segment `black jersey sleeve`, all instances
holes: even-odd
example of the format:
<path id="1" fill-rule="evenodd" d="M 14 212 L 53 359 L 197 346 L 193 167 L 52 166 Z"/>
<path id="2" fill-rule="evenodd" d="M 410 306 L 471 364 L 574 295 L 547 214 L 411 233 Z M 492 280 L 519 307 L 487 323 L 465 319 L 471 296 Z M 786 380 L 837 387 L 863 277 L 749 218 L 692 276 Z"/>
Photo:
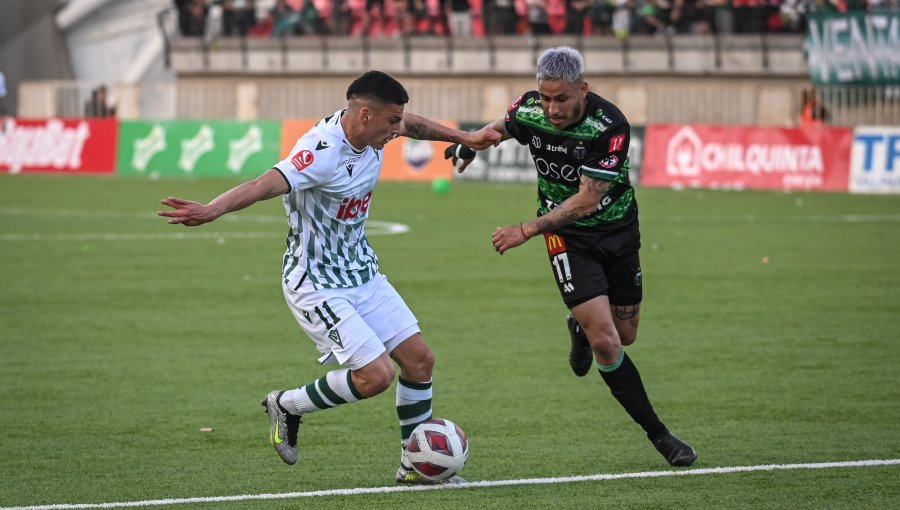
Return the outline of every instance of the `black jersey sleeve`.
<path id="1" fill-rule="evenodd" d="M 509 135 L 521 144 L 526 145 L 529 143 L 528 135 L 526 134 L 526 130 L 522 129 L 517 119 L 517 115 L 516 114 L 519 107 L 525 102 L 526 98 L 530 95 L 536 94 L 536 92 L 529 92 L 519 96 L 509 105 L 504 121 L 504 127 Z"/>
<path id="2" fill-rule="evenodd" d="M 592 178 L 609 181 L 615 180 L 623 170 L 626 174 L 628 170 L 627 154 L 630 140 L 630 125 L 622 124 L 606 133 L 594 142 L 581 169 L 581 174 Z"/>

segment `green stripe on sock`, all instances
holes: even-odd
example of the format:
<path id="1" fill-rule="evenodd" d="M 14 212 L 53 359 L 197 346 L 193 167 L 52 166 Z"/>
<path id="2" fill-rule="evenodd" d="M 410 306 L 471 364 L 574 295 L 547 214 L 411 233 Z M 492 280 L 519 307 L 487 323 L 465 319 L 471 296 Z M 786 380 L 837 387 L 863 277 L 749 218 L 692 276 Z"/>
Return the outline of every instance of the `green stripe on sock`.
<path id="1" fill-rule="evenodd" d="M 322 377 L 319 381 L 319 386 L 321 391 L 327 399 L 334 403 L 339 405 L 348 403 L 335 392 L 331 389 L 327 382 L 327 377 Z"/>
<path id="2" fill-rule="evenodd" d="M 412 404 L 397 406 L 397 414 L 399 419 L 402 420 L 411 419 L 424 414 L 431 409 L 432 405 L 431 399 L 416 402 Z"/>
<path id="3" fill-rule="evenodd" d="M 321 397 L 315 387 L 315 383 L 311 383 L 305 386 L 306 393 L 315 406 L 321 409 L 328 409 L 334 406 L 332 406 L 327 404 Z"/>
<path id="4" fill-rule="evenodd" d="M 401 425 L 400 429 L 401 435 L 401 441 L 407 441 L 411 435 L 413 431 L 420 423 L 405 425 Z"/>
<path id="5" fill-rule="evenodd" d="M 352 371 L 348 370 L 347 373 L 347 380 L 349 388 L 354 397 L 361 401 L 364 397 L 358 392 L 353 382 L 352 377 Z"/>
<path id="6" fill-rule="evenodd" d="M 598 369 L 602 372 L 610 372 L 614 371 L 619 368 L 624 358 L 625 353 L 624 349 L 620 349 L 620 353 L 618 357 L 614 363 L 610 365 L 604 365 L 597 362 Z"/>
<path id="7" fill-rule="evenodd" d="M 410 381 L 406 380 L 401 377 L 398 377 L 399 384 L 411 389 L 418 390 L 426 390 L 432 388 L 432 382 L 427 382 L 423 383 Z"/>

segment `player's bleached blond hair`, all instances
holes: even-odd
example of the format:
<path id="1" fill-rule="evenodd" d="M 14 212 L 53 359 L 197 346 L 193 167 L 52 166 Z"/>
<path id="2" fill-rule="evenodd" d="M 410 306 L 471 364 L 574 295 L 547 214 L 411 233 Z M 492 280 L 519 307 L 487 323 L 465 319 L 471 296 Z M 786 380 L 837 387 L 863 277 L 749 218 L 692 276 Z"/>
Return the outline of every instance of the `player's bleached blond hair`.
<path id="1" fill-rule="evenodd" d="M 536 77 L 538 81 L 547 80 L 563 80 L 570 84 L 579 84 L 583 78 L 584 62 L 582 55 L 576 49 L 566 46 L 547 49 L 538 59 Z"/>

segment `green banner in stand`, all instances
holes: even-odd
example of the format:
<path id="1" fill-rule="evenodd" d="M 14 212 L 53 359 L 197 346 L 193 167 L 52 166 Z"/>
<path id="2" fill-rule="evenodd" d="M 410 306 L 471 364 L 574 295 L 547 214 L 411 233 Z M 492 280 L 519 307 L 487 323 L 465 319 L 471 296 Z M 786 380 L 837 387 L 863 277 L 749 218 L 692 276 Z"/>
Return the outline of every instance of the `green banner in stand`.
<path id="1" fill-rule="evenodd" d="M 813 13 L 809 15 L 806 43 L 811 79 L 815 85 L 900 85 L 900 12 L 882 11 L 853 11 L 845 14 Z"/>
<path id="2" fill-rule="evenodd" d="M 117 173 L 122 175 L 156 177 L 169 176 L 225 177 L 256 177 L 279 161 L 280 123 L 273 121 L 193 121 L 121 121 L 120 126 Z"/>

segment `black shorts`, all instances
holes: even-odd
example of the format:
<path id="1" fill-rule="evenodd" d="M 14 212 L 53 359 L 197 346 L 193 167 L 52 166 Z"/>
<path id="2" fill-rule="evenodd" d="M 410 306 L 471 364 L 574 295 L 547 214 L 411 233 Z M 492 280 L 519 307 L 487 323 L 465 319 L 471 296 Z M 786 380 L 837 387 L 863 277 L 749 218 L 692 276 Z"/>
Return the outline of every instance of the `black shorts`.
<path id="1" fill-rule="evenodd" d="M 607 295 L 612 305 L 623 306 L 639 304 L 642 300 L 642 276 L 639 257 L 640 235 L 638 227 L 610 232 L 587 231 L 563 228 L 552 234 L 544 234 L 545 241 L 552 270 L 565 305 L 570 308 L 601 295 Z"/>

